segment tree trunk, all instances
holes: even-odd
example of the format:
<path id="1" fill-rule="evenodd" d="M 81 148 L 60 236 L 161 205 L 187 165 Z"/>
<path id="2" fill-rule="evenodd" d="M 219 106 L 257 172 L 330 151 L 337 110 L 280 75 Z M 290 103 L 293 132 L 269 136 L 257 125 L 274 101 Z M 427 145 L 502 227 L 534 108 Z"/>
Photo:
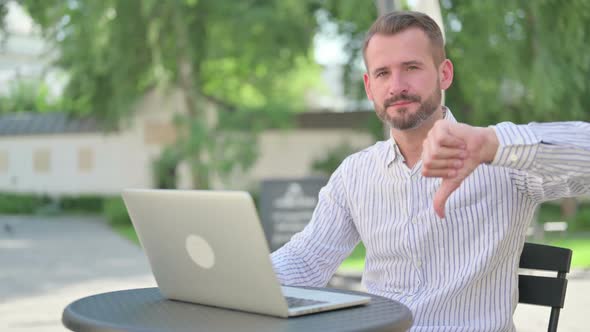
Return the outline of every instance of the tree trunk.
<path id="1" fill-rule="evenodd" d="M 577 207 L 578 203 L 576 198 L 575 197 L 571 197 L 569 198 L 563 198 L 560 205 L 561 207 L 561 217 L 565 220 L 567 220 L 575 216 L 577 212 Z"/>
<path id="2" fill-rule="evenodd" d="M 209 189 L 210 187 L 209 171 L 207 165 L 206 166 L 201 158 L 194 158 L 191 162 L 192 183 L 194 189 Z"/>
<path id="3" fill-rule="evenodd" d="M 200 68 L 197 67 L 204 59 L 206 43 L 206 24 L 204 8 L 198 8 L 199 17 L 193 22 L 188 23 L 182 19 L 183 15 L 183 9 L 181 5 L 177 9 L 176 31 L 178 38 L 177 44 L 178 54 L 178 82 L 183 96 L 187 114 L 187 133 L 189 141 L 192 140 L 191 136 L 192 124 L 196 121 L 204 121 L 205 125 L 206 131 L 210 130 L 208 122 L 206 119 L 205 100 L 199 100 L 201 94 L 198 85 L 198 81 Z M 207 142 L 201 142 L 197 144 L 191 143 L 188 145 L 195 149 L 190 151 L 188 157 L 191 167 L 193 189 L 209 189 L 210 182 L 209 179 L 209 158 L 206 146 Z M 188 32 L 189 29 L 195 32 L 194 36 L 200 36 L 201 40 L 195 41 L 199 47 L 197 54 L 193 54 L 189 43 Z M 206 137 L 210 135 L 199 135 Z"/>

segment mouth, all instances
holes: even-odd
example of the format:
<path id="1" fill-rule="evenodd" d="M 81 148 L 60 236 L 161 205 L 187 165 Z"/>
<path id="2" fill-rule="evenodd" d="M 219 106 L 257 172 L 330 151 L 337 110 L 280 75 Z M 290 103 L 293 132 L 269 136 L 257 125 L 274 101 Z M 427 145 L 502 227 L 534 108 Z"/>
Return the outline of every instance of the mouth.
<path id="1" fill-rule="evenodd" d="M 406 106 L 410 104 L 414 103 L 414 101 L 404 100 L 403 101 L 399 101 L 394 103 L 389 106 L 393 107 L 397 107 Z"/>

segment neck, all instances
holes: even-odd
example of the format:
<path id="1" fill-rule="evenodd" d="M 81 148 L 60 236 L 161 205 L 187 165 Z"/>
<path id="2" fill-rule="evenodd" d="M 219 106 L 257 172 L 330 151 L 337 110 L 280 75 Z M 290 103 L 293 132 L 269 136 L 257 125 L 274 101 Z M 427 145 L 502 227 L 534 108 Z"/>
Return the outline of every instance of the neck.
<path id="1" fill-rule="evenodd" d="M 437 111 L 432 114 L 429 118 L 425 120 L 417 127 L 412 129 L 400 130 L 393 128 L 391 129 L 391 133 L 399 149 L 405 160 L 405 162 L 409 168 L 413 168 L 416 163 L 420 160 L 422 152 L 422 145 L 428 133 L 436 121 L 443 119 L 443 109 L 441 105 Z"/>

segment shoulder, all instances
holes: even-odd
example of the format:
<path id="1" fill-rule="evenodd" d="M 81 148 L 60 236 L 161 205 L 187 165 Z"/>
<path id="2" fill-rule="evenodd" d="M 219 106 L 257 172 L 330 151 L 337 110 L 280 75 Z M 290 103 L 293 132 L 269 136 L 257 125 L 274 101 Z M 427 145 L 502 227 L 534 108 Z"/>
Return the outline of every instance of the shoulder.
<path id="1" fill-rule="evenodd" d="M 366 168 L 375 167 L 381 165 L 385 165 L 388 154 L 391 153 L 391 141 L 379 141 L 373 145 L 348 156 L 342 163 L 340 168 L 346 173 L 349 172 L 358 172 L 359 168 Z"/>

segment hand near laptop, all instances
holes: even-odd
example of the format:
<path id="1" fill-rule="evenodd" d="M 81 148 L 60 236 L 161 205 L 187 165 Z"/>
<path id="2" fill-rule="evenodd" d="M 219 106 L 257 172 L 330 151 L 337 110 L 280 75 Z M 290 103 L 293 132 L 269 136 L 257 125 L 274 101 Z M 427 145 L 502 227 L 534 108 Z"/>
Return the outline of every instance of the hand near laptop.
<path id="1" fill-rule="evenodd" d="M 181 190 L 126 189 L 121 194 L 141 243 L 147 255 L 160 292 L 166 298 L 281 317 L 290 317 L 367 304 L 371 299 L 370 295 L 340 293 L 332 291 L 281 286 L 272 266 L 264 231 L 258 217 L 256 207 L 250 193 L 241 191 Z M 236 238 L 232 237 L 234 232 L 241 235 Z"/>
<path id="2" fill-rule="evenodd" d="M 475 127 L 460 123 L 453 123 L 447 120 L 438 120 L 429 132 L 423 143 L 423 151 L 422 156 L 423 164 L 422 175 L 428 177 L 442 177 L 442 182 L 434 197 L 434 209 L 439 217 L 444 218 L 445 214 L 445 204 L 448 198 L 475 169 L 479 165 L 483 163 L 490 163 L 494 159 L 499 143 L 495 131 L 491 128 Z"/>

